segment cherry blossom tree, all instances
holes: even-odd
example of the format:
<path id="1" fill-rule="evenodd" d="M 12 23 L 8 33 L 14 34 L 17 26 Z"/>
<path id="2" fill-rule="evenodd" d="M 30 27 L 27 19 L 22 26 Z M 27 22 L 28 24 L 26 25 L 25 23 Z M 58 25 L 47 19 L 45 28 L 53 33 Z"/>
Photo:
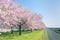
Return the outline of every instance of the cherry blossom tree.
<path id="1" fill-rule="evenodd" d="M 11 28 L 9 27 L 14 27 L 14 28 L 18 26 L 19 24 L 21 27 L 20 23 L 22 23 L 24 27 L 22 28 L 26 27 L 27 28 L 31 28 L 32 30 L 36 29 L 40 29 L 45 27 L 45 25 L 42 21 L 42 16 L 41 15 L 37 15 L 37 13 L 32 12 L 28 9 L 23 7 L 24 6 L 19 5 L 15 2 L 12 0 L 0 0 L 0 27 Z"/>

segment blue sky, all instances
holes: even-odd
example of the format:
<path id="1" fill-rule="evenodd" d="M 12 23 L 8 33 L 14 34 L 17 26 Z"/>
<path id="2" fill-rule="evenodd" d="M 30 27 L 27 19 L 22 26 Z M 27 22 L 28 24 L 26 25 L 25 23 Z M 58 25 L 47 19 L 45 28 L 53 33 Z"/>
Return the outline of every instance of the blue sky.
<path id="1" fill-rule="evenodd" d="M 30 10 L 39 14 L 40 13 L 43 17 L 43 19 L 42 19 L 46 26 L 49 27 L 60 27 L 60 0 L 16 0 L 16 2 L 20 4 L 24 7 L 31 9 Z"/>

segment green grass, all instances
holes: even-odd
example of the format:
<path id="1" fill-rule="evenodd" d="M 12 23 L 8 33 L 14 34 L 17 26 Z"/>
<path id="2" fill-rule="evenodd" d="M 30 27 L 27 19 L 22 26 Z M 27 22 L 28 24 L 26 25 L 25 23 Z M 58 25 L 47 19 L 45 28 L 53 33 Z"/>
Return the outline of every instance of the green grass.
<path id="1" fill-rule="evenodd" d="M 58 30 L 53 30 L 57 33 L 60 34 L 60 31 Z"/>
<path id="2" fill-rule="evenodd" d="M 52 28 L 50 29 L 59 34 L 60 34 L 60 28 Z"/>
<path id="3" fill-rule="evenodd" d="M 19 32 L 14 32 L 12 35 L 10 32 L 2 33 L 0 36 L 0 40 L 44 40 L 42 39 L 47 40 L 47 37 L 46 30 L 42 29 L 40 30 L 33 30 L 32 32 L 30 31 L 26 31 L 22 32 L 22 33 L 21 37 L 18 33 Z"/>
<path id="4" fill-rule="evenodd" d="M 44 36 L 43 40 L 48 40 L 48 37 L 46 29 L 44 29 L 44 35 L 42 36 Z"/>

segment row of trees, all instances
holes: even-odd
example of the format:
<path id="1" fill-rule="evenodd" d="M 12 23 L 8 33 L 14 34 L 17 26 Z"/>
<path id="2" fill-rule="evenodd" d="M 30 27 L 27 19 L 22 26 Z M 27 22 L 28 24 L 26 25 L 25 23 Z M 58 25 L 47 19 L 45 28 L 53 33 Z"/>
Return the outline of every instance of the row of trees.
<path id="1" fill-rule="evenodd" d="M 44 28 L 45 26 L 45 25 L 42 21 L 42 16 L 41 15 L 37 15 L 37 13 L 34 13 L 29 10 L 30 9 L 25 8 L 20 5 L 17 4 L 11 0 L 1 0 L 0 3 L 0 27 L 5 27 L 5 28 L 9 27 L 7 28 L 11 27 L 15 27 L 20 26 L 19 29 L 21 32 L 21 26 L 23 26 L 27 28 L 31 28 L 32 30 L 37 29 Z M 4 2 L 3 3 L 3 1 L 4 1 Z"/>

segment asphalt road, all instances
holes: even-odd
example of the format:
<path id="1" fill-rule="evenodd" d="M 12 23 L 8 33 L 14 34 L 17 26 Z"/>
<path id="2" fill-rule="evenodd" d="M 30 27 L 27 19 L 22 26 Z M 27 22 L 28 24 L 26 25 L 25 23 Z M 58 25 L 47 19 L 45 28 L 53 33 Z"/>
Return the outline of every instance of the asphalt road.
<path id="1" fill-rule="evenodd" d="M 48 36 L 48 40 L 60 40 L 60 34 L 59 34 L 55 32 L 50 29 L 47 29 Z"/>

